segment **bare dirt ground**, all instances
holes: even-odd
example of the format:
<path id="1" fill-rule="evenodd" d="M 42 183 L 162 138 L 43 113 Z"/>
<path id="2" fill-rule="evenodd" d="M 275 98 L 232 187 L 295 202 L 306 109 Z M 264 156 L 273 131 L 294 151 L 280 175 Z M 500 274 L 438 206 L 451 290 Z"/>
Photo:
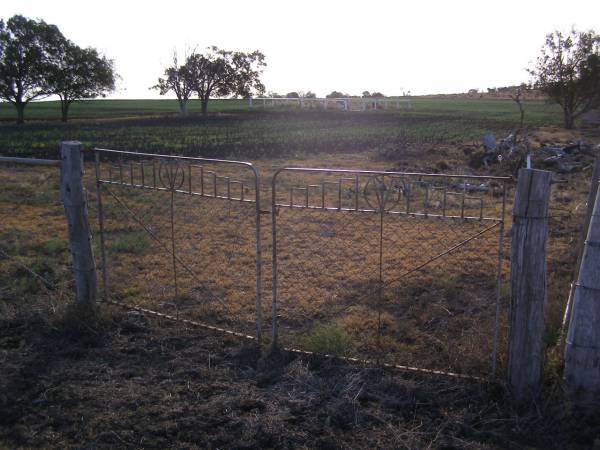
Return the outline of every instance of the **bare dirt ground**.
<path id="1" fill-rule="evenodd" d="M 46 314 L 20 316 L 0 322 L 0 347 L 3 375 L 0 381 L 0 448 L 93 448 L 226 448 L 247 449 L 272 448 L 437 448 L 441 449 L 470 448 L 588 448 L 599 433 L 598 416 L 581 416 L 560 401 L 560 389 L 550 380 L 546 400 L 518 409 L 501 386 L 397 373 L 318 360 L 303 360 L 292 356 L 260 360 L 254 348 L 203 332 L 117 310 L 107 309 L 99 320 L 91 320 L 86 326 L 77 325 L 81 311 L 48 321 Z"/>

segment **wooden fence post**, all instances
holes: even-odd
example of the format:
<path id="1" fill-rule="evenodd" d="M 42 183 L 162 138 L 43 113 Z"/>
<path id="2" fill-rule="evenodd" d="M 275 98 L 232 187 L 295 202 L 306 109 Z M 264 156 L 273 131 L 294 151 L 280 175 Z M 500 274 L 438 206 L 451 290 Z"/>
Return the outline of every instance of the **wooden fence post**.
<path id="1" fill-rule="evenodd" d="M 83 172 L 82 143 L 75 141 L 63 141 L 60 145 L 61 158 L 62 162 L 61 169 L 60 192 L 68 223 L 69 240 L 73 263 L 73 268 L 76 284 L 76 296 L 77 302 L 93 304 L 96 299 L 97 288 L 96 267 L 91 245 L 91 236 L 88 218 L 88 212 L 83 180 Z"/>
<path id="2" fill-rule="evenodd" d="M 569 325 L 575 287 L 578 277 L 584 250 L 584 246 L 596 201 L 596 197 L 598 192 L 598 186 L 600 179 L 600 157 L 596 157 L 594 164 L 591 183 L 586 204 L 587 204 L 586 214 L 579 238 L 578 247 L 578 256 L 576 266 L 575 265 L 573 280 L 571 284 L 562 324 L 562 329 L 561 346 L 564 342 L 563 338 L 566 331 L 566 329 Z"/>
<path id="3" fill-rule="evenodd" d="M 587 232 L 581 263 L 573 295 L 571 314 L 565 349 L 565 380 L 572 393 L 580 394 L 578 400 L 584 401 L 597 399 L 600 395 L 600 231 L 600 194 L 595 197 L 595 204 Z"/>
<path id="4" fill-rule="evenodd" d="M 544 358 L 543 336 L 544 330 L 544 309 L 547 297 L 546 288 L 546 244 L 548 232 L 548 208 L 553 172 L 530 169 L 520 169 L 513 211 L 512 245 L 511 250 L 511 299 L 508 373 L 510 389 L 520 401 L 537 394 L 540 385 Z"/>

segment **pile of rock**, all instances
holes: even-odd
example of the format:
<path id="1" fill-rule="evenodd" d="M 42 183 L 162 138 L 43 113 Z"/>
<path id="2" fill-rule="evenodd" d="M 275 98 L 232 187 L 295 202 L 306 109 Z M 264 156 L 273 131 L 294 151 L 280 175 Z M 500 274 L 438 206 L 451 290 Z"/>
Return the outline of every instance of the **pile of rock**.
<path id="1" fill-rule="evenodd" d="M 518 139 L 512 134 L 503 139 L 497 140 L 493 134 L 487 134 L 483 140 L 483 146 L 477 151 L 471 153 L 469 165 L 475 168 L 484 167 L 489 170 L 492 165 L 502 163 L 515 170 L 526 165 L 527 158 L 531 160 L 532 167 L 542 168 L 555 171 L 559 173 L 571 173 L 580 170 L 590 163 L 589 159 L 596 156 L 600 150 L 600 145 L 593 146 L 580 140 L 570 143 L 566 146 L 546 145 L 538 149 L 531 148 L 526 137 Z"/>

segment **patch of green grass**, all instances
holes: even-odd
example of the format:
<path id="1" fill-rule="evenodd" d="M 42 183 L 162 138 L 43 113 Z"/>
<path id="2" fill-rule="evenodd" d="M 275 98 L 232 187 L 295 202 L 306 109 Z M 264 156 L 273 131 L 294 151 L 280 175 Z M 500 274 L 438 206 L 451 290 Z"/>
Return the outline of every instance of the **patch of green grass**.
<path id="1" fill-rule="evenodd" d="M 311 332 L 301 339 L 301 345 L 308 351 L 319 354 L 325 354 L 339 356 L 347 356 L 353 349 L 353 343 L 351 337 L 339 326 L 333 323 L 328 324 L 321 324 L 314 327 Z"/>
<path id="2" fill-rule="evenodd" d="M 13 170 L 14 182 L 4 183 L 0 192 L 0 203 L 12 203 L 17 205 L 44 206 L 50 204 L 54 204 L 58 205 L 60 201 L 59 194 L 59 186 L 58 171 L 50 174 L 43 173 L 33 179 L 29 178 L 25 180 L 20 179 L 21 174 L 19 168 L 12 169 L 4 165 L 2 170 L 9 171 Z"/>
<path id="3" fill-rule="evenodd" d="M 435 283 L 436 287 L 442 291 L 445 298 L 450 303 L 454 302 L 459 299 L 461 294 L 461 290 L 456 277 L 449 273 L 445 271 L 440 271 L 437 275 L 435 279 Z"/>
<path id="4" fill-rule="evenodd" d="M 142 254 L 148 250 L 151 244 L 150 239 L 145 231 L 135 231 L 133 232 L 129 232 L 119 237 L 111 247 L 116 252 L 123 253 Z"/>
<path id="5" fill-rule="evenodd" d="M 67 251 L 68 249 L 68 244 L 64 240 L 53 238 L 51 238 L 41 244 L 41 249 L 44 254 L 48 256 L 58 256 Z"/>

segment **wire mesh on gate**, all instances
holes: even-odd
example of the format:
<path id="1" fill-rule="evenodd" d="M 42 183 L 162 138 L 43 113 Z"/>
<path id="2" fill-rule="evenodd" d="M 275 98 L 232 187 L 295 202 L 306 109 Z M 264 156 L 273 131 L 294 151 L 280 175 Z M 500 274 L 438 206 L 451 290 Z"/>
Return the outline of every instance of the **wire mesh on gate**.
<path id="1" fill-rule="evenodd" d="M 262 324 L 261 289 L 259 198 L 259 180 L 257 170 L 249 163 L 198 158 L 191 158 L 95 149 L 101 264 L 105 299 L 200 323 L 260 340 Z"/>
<path id="2" fill-rule="evenodd" d="M 501 290 L 505 204 L 507 178 L 321 169 L 285 168 L 275 173 L 272 182 L 273 282 L 273 339 L 282 345 L 318 352 L 335 352 L 391 364 L 473 374 L 495 373 L 498 358 L 502 358 L 507 325 Z"/>

